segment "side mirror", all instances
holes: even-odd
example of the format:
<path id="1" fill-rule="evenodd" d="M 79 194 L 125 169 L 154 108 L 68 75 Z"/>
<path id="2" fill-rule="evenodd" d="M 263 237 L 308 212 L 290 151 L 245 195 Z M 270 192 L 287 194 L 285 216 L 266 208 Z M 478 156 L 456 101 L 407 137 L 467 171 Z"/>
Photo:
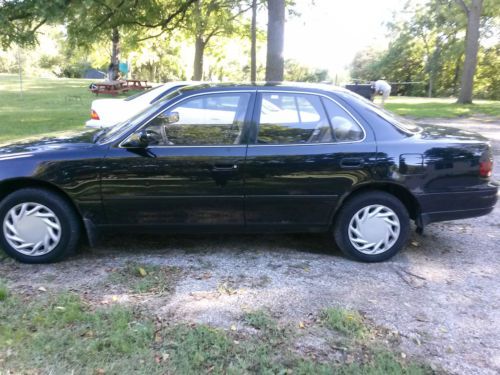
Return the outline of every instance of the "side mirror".
<path id="1" fill-rule="evenodd" d="M 161 114 L 156 118 L 163 120 L 166 124 L 170 124 L 175 123 L 179 121 L 180 117 L 178 112 L 172 112 L 168 114 Z"/>
<path id="2" fill-rule="evenodd" d="M 127 148 L 147 148 L 149 144 L 156 140 L 157 139 L 153 139 L 152 135 L 145 130 L 146 129 L 142 129 L 139 133 L 134 133 L 127 138 L 127 139 L 122 145 Z"/>

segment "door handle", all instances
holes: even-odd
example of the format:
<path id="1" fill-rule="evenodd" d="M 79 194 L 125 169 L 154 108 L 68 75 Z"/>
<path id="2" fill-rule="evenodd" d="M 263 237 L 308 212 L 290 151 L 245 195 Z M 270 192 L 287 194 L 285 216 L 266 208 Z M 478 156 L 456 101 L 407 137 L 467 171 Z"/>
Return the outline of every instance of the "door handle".
<path id="1" fill-rule="evenodd" d="M 213 171 L 226 172 L 231 171 L 235 171 L 238 169 L 238 165 L 233 163 L 231 164 L 215 164 L 213 167 Z"/>
<path id="2" fill-rule="evenodd" d="M 356 168 L 362 166 L 364 162 L 363 158 L 343 158 L 342 160 L 341 158 L 340 164 L 341 168 L 345 168 L 347 169 L 352 168 Z"/>

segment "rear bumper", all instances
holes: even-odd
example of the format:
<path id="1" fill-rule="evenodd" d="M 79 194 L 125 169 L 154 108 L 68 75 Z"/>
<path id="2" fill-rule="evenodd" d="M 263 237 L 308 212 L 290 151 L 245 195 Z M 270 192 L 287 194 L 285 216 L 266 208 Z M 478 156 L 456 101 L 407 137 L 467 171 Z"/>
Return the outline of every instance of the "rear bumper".
<path id="1" fill-rule="evenodd" d="M 498 199 L 498 187 L 492 183 L 483 188 L 474 191 L 460 192 L 451 192 L 441 193 L 423 194 L 416 197 L 420 204 L 420 209 L 421 213 L 417 219 L 417 225 L 421 227 L 433 222 L 453 220 L 475 217 L 488 214 L 493 211 Z"/>

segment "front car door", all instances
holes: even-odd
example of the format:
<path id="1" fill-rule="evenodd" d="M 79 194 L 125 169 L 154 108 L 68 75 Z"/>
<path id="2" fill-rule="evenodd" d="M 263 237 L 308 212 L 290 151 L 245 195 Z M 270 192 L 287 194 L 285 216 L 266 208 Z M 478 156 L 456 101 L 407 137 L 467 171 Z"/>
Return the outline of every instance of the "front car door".
<path id="1" fill-rule="evenodd" d="M 255 92 L 228 91 L 223 93 L 213 92 L 197 94 L 181 99 L 140 128 L 148 134 L 149 146 L 145 148 L 127 147 L 127 140 L 112 146 L 104 162 L 102 181 L 103 203 L 110 225 L 158 226 L 178 229 L 195 226 L 210 228 L 244 226 L 243 208 L 244 192 L 242 169 L 246 155 L 247 145 L 243 136 L 248 118 L 252 114 Z M 138 130 L 129 137 L 137 136 Z"/>
<path id="2" fill-rule="evenodd" d="M 247 153 L 245 169 L 246 191 L 246 222 L 249 229 L 297 230 L 324 230 L 331 222 L 333 212 L 340 198 L 356 184 L 360 184 L 370 179 L 370 169 L 376 159 L 376 144 L 371 132 L 364 129 L 356 119 L 334 99 L 326 95 L 280 91 L 266 91 L 262 90 L 257 97 L 254 120 L 257 126 Z"/>

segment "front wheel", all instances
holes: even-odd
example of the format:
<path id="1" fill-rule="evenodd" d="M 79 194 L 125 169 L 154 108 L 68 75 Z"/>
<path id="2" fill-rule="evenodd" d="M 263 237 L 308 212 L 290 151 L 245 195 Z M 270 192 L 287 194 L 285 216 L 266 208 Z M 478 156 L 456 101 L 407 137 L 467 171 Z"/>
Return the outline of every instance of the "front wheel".
<path id="1" fill-rule="evenodd" d="M 45 263 L 57 261 L 73 252 L 77 245 L 80 233 L 80 224 L 72 206 L 65 200 L 58 195 L 44 189 L 30 188 L 25 188 L 8 195 L 0 204 L 0 218 L 2 226 L 0 234 L 0 244 L 7 254 L 24 263 Z"/>
<path id="2" fill-rule="evenodd" d="M 336 243 L 343 253 L 357 260 L 368 262 L 377 262 L 386 260 L 393 256 L 404 247 L 408 239 L 410 226 L 408 213 L 406 208 L 399 199 L 390 194 L 379 191 L 373 191 L 358 195 L 347 201 L 339 213 L 334 228 L 334 235 Z"/>

